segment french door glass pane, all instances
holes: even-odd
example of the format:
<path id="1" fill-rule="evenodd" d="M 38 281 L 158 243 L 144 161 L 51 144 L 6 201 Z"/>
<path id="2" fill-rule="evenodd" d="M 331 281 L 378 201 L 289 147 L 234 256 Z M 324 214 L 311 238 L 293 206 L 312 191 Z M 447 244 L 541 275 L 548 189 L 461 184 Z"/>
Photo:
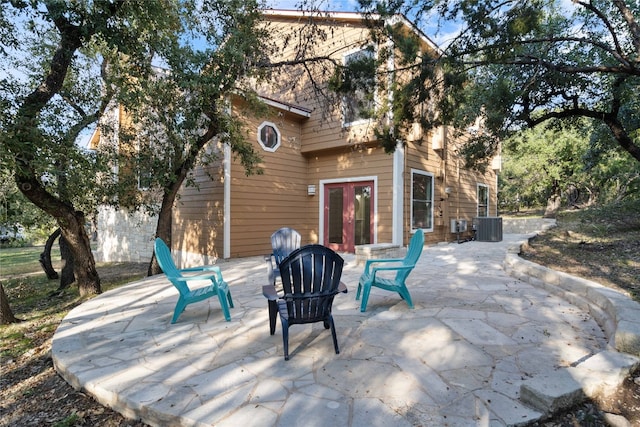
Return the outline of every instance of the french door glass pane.
<path id="1" fill-rule="evenodd" d="M 368 185 L 364 186 L 356 186 L 355 189 L 354 205 L 355 217 L 355 236 L 354 245 L 371 244 L 371 225 L 370 221 L 371 215 L 371 186 Z"/>
<path id="2" fill-rule="evenodd" d="M 342 244 L 343 242 L 343 188 L 339 187 L 337 188 L 329 188 L 329 201 L 328 224 L 328 235 L 329 243 Z"/>

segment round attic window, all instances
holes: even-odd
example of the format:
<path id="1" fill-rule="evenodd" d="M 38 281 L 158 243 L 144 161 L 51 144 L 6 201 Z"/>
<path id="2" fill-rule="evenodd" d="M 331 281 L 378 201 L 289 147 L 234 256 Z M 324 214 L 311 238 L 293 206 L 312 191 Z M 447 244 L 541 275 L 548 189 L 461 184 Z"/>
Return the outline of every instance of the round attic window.
<path id="1" fill-rule="evenodd" d="M 258 128 L 258 141 L 261 145 L 265 151 L 275 152 L 280 145 L 281 137 L 280 133 L 278 129 L 274 123 L 269 122 L 265 121 Z"/>

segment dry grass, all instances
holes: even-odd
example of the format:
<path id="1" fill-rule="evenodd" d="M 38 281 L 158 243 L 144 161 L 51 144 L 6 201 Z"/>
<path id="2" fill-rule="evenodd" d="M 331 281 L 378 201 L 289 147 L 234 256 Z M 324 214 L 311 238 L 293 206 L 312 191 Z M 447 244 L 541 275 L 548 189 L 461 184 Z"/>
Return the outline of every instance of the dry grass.
<path id="1" fill-rule="evenodd" d="M 69 311 L 83 301 L 75 287 L 59 292 L 57 280 L 48 280 L 40 268 L 38 260 L 42 248 L 6 248 L 0 251 L 1 279 L 15 315 L 23 321 L 19 323 L 0 326 L 0 426 L 34 426 L 51 425 L 56 427 L 73 426 L 120 426 L 143 427 L 143 423 L 127 420 L 118 413 L 102 406 L 90 397 L 68 385 L 54 370 L 50 354 L 52 336 L 60 322 Z M 97 265 L 104 291 L 145 276 L 147 265 L 131 263 Z M 59 256 L 54 254 L 54 268 L 59 269 Z"/>

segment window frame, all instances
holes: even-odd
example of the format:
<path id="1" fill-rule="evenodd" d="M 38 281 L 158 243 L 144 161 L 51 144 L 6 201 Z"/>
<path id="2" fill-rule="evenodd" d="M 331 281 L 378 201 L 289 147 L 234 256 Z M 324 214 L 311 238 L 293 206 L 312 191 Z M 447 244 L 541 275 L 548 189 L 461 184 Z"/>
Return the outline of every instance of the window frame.
<path id="1" fill-rule="evenodd" d="M 476 201 L 477 207 L 476 205 L 477 210 L 476 215 L 478 217 L 489 217 L 490 211 L 490 199 L 489 186 L 485 184 L 481 183 L 477 183 Z M 484 203 L 481 203 L 481 188 L 486 193 Z M 485 215 L 481 215 L 480 212 L 482 208 L 486 209 Z"/>
<path id="2" fill-rule="evenodd" d="M 359 114 L 354 114 L 354 120 L 347 121 L 347 99 L 355 97 L 355 94 L 351 95 L 344 94 L 342 98 L 342 127 L 344 128 L 370 123 L 373 118 L 364 118 L 360 117 L 360 111 L 356 112 Z M 370 49 L 371 46 L 367 47 L 350 50 L 344 54 L 342 59 L 343 65 L 347 66 L 349 57 L 363 52 L 370 52 L 370 53 L 375 61 L 377 58 L 377 50 L 374 48 Z M 372 77 L 374 84 L 374 96 L 372 102 L 374 111 L 377 110 L 378 100 L 378 85 L 376 79 L 376 74 L 375 71 Z"/>
<path id="3" fill-rule="evenodd" d="M 259 144 L 260 144 L 264 151 L 271 152 L 275 152 L 281 146 L 282 136 L 280 131 L 276 124 L 272 122 L 268 121 L 264 121 L 257 127 L 257 140 Z M 266 146 L 262 140 L 261 134 L 263 129 L 268 126 L 271 127 L 275 130 L 276 136 L 276 144 L 272 147 Z"/>
<path id="4" fill-rule="evenodd" d="M 416 176 L 420 176 L 429 179 L 430 184 L 427 190 L 431 198 L 429 199 L 420 200 L 425 202 L 428 206 L 427 210 L 428 212 L 428 218 L 426 218 L 428 223 L 426 228 L 421 228 L 423 231 L 432 232 L 434 228 L 435 185 L 435 177 L 433 173 L 411 168 L 411 188 L 410 203 L 411 229 L 412 233 L 418 229 L 415 225 L 414 205 L 417 201 L 414 197 L 414 185 Z"/>

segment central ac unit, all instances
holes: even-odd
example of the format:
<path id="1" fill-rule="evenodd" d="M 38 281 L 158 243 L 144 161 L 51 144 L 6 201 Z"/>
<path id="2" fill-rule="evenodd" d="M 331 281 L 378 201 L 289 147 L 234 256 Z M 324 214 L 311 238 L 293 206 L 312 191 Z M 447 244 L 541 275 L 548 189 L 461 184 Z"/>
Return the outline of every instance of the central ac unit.
<path id="1" fill-rule="evenodd" d="M 461 219 L 451 219 L 451 233 L 457 233 L 466 232 L 467 230 L 467 220 Z"/>
<path id="2" fill-rule="evenodd" d="M 495 242 L 502 241 L 503 235 L 502 217 L 478 217 L 473 219 L 477 230 L 476 235 L 476 240 L 486 242 Z"/>

